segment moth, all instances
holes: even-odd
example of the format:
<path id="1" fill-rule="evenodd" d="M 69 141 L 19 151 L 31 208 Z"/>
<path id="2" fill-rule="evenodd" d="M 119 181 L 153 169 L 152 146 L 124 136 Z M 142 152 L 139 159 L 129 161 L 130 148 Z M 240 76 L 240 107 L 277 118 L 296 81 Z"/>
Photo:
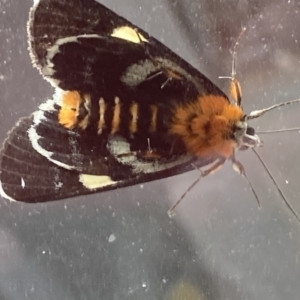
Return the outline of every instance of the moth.
<path id="1" fill-rule="evenodd" d="M 0 196 L 13 201 L 33 203 L 50 201 L 123 187 L 171 176 L 207 166 L 201 173 L 203 177 L 213 172 L 229 160 L 238 172 L 245 176 L 243 165 L 235 159 L 235 151 L 260 146 L 261 142 L 254 129 L 248 125 L 249 121 L 276 107 L 300 101 L 294 100 L 246 114 L 241 107 L 241 94 L 239 84 L 235 77 L 231 77 L 231 99 L 205 76 L 149 34 L 94 0 L 40 0 L 33 3 L 28 22 L 28 38 L 30 54 L 34 65 L 55 88 L 54 96 L 41 105 L 31 116 L 21 119 L 9 133 L 0 153 Z"/>

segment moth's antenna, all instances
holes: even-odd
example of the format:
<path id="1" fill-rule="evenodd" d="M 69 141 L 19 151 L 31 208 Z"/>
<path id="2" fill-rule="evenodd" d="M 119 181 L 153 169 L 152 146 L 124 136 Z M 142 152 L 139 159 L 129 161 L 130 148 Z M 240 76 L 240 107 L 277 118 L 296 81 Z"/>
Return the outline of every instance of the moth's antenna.
<path id="1" fill-rule="evenodd" d="M 290 128 L 286 129 L 280 129 L 272 130 L 260 131 L 256 131 L 257 134 L 267 134 L 274 133 L 289 132 L 296 131 L 300 132 L 300 128 Z"/>
<path id="2" fill-rule="evenodd" d="M 242 36 L 246 30 L 246 27 L 243 27 L 237 39 L 233 49 L 233 53 L 232 68 L 231 78 L 234 79 L 235 79 L 236 74 L 236 70 L 237 54 L 237 50 L 240 40 Z"/>
<path id="3" fill-rule="evenodd" d="M 246 120 L 249 120 L 257 118 L 263 115 L 267 112 L 280 107 L 296 103 L 300 103 L 300 98 L 297 99 L 280 103 L 270 106 L 270 107 L 259 110 L 256 110 L 251 112 L 246 116 Z"/>
<path id="4" fill-rule="evenodd" d="M 236 105 L 241 106 L 242 95 L 241 91 L 241 87 L 239 81 L 235 78 L 236 74 L 237 51 L 237 49 L 241 38 L 247 27 L 243 27 L 234 45 L 233 50 L 233 55 L 231 72 L 231 76 L 219 76 L 219 78 L 224 79 L 230 79 L 229 93 L 233 101 Z"/>
<path id="5" fill-rule="evenodd" d="M 239 44 L 239 42 L 243 34 L 246 30 L 246 27 L 243 27 L 234 45 L 232 55 L 233 55 L 232 64 L 231 72 L 231 76 L 219 76 L 219 78 L 224 79 L 222 78 L 234 80 L 236 75 L 236 71 L 237 53 L 237 48 Z"/>
<path id="6" fill-rule="evenodd" d="M 293 214 L 297 219 L 300 224 L 300 219 L 296 212 L 289 202 L 288 201 L 279 187 L 274 177 L 268 168 L 259 154 L 253 147 L 252 149 L 253 151 L 259 160 L 270 177 L 274 184 L 277 190 L 281 196 L 287 206 Z"/>

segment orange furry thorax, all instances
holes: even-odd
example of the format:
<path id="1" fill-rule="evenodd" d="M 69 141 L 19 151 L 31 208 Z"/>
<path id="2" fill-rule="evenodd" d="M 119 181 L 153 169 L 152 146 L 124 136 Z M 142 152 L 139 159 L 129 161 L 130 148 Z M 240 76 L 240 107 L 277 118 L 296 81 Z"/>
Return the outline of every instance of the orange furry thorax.
<path id="1" fill-rule="evenodd" d="M 236 143 L 234 139 L 234 125 L 241 120 L 244 114 L 240 107 L 230 104 L 228 100 L 225 97 L 212 95 L 207 95 L 198 98 L 192 103 L 179 106 L 175 111 L 170 130 L 171 133 L 179 135 L 183 140 L 188 152 L 199 157 L 208 157 L 221 156 L 225 158 L 229 158 L 233 154 Z"/>

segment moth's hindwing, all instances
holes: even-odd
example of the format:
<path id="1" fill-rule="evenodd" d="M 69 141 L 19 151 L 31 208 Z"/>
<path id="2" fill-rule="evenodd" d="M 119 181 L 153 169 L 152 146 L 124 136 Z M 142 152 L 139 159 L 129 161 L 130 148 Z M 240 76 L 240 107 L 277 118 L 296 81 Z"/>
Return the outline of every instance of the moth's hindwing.
<path id="1" fill-rule="evenodd" d="M 128 163 L 118 161 L 113 154 L 109 154 L 105 149 L 106 155 L 93 155 L 92 151 L 86 152 L 86 146 L 70 132 L 61 132 L 59 128 L 51 126 L 47 132 L 47 122 L 43 122 L 40 129 L 35 123 L 34 116 L 21 119 L 13 129 L 4 143 L 0 156 L 1 171 L 0 176 L 0 195 L 12 201 L 19 201 L 31 203 L 50 201 L 80 195 L 102 191 L 149 181 L 170 176 L 191 170 L 191 157 L 185 156 L 169 159 L 164 159 L 153 161 L 139 161 L 138 157 L 133 156 Z M 126 141 L 119 139 L 111 139 L 117 150 L 121 145 L 127 147 Z M 51 132 L 51 136 L 44 137 L 37 135 L 44 130 L 47 135 Z M 65 135 L 60 141 L 56 138 L 61 134 Z M 72 143 L 67 142 L 69 138 L 73 139 Z M 32 150 L 39 147 L 38 151 Z"/>

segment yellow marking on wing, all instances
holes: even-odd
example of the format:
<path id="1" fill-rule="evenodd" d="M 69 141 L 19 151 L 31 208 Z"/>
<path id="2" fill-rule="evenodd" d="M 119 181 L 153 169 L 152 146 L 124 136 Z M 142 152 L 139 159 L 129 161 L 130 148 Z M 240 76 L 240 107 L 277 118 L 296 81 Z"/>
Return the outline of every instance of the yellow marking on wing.
<path id="1" fill-rule="evenodd" d="M 152 132 L 156 132 L 157 128 L 157 113 L 158 109 L 156 105 L 151 105 L 151 119 L 149 131 Z"/>
<path id="2" fill-rule="evenodd" d="M 111 177 L 107 176 L 103 176 L 84 174 L 80 174 L 79 176 L 79 180 L 83 185 L 86 188 L 90 190 L 92 190 L 103 187 L 115 184 L 116 182 L 111 179 Z"/>
<path id="3" fill-rule="evenodd" d="M 115 103 L 113 115 L 111 130 L 111 134 L 115 134 L 119 129 L 120 121 L 120 116 L 121 108 L 120 99 L 117 97 L 115 97 Z"/>
<path id="4" fill-rule="evenodd" d="M 138 112 L 138 104 L 134 102 L 131 106 L 130 109 L 131 117 L 132 115 L 131 121 L 129 127 L 129 131 L 132 133 L 136 133 L 137 131 Z"/>
<path id="5" fill-rule="evenodd" d="M 99 115 L 98 130 L 98 134 L 102 134 L 103 130 L 106 126 L 105 122 L 105 118 L 106 104 L 103 98 L 100 98 L 99 103 Z"/>
<path id="6" fill-rule="evenodd" d="M 71 129 L 75 127 L 77 123 L 77 118 L 79 114 L 79 108 L 82 100 L 80 95 L 79 92 L 75 91 L 68 91 L 63 94 L 63 97 L 61 103 L 61 107 L 59 111 L 58 118 L 59 123 L 65 127 Z"/>
<path id="7" fill-rule="evenodd" d="M 113 37 L 120 38 L 118 39 L 123 39 L 130 42 L 138 44 L 142 42 L 148 42 L 148 40 L 140 33 L 135 29 L 131 27 L 127 26 L 123 26 L 115 29 L 114 30 L 111 35 Z"/>

